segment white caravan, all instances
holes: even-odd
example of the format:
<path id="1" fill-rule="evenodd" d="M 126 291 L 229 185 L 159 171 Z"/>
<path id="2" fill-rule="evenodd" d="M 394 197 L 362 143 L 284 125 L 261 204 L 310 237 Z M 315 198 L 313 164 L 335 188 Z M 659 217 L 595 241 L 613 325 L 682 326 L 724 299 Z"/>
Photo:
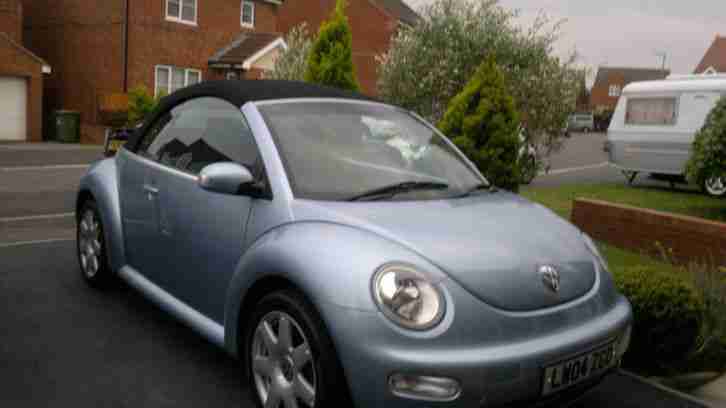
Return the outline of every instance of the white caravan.
<path id="1" fill-rule="evenodd" d="M 622 170 L 630 184 L 641 173 L 650 173 L 655 177 L 674 183 L 683 179 L 686 163 L 689 158 L 695 134 L 703 125 L 707 116 L 721 96 L 726 95 L 726 75 L 673 75 L 664 80 L 631 83 L 624 88 L 608 130 L 608 140 L 606 144 L 610 162 Z M 709 194 L 719 196 L 726 196 L 726 175 L 720 174 L 710 178 L 704 187 Z"/>

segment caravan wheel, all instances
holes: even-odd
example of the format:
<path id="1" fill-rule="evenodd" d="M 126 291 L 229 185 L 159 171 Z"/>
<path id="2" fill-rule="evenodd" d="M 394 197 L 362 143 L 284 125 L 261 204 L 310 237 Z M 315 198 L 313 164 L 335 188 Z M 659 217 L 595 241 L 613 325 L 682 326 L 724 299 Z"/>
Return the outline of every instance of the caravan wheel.
<path id="1" fill-rule="evenodd" d="M 726 177 L 722 176 L 713 176 L 705 181 L 704 186 L 705 191 L 710 195 L 714 197 L 722 197 L 726 196 Z"/>
<path id="2" fill-rule="evenodd" d="M 639 173 L 635 171 L 622 170 L 622 174 L 626 177 L 628 184 L 628 185 L 632 186 L 635 180 Z"/>

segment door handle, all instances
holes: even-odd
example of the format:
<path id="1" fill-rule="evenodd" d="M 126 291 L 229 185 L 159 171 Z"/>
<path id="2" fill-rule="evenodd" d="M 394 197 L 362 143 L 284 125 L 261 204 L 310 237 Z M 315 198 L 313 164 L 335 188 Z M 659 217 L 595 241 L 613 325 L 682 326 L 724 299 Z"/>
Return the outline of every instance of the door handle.
<path id="1" fill-rule="evenodd" d="M 148 193 L 154 194 L 158 194 L 159 193 L 159 189 L 153 186 L 149 185 L 144 185 L 144 190 Z"/>
<path id="2" fill-rule="evenodd" d="M 159 189 L 150 185 L 144 185 L 143 188 L 146 193 L 147 198 L 149 201 L 153 201 L 158 194 L 159 193 Z"/>

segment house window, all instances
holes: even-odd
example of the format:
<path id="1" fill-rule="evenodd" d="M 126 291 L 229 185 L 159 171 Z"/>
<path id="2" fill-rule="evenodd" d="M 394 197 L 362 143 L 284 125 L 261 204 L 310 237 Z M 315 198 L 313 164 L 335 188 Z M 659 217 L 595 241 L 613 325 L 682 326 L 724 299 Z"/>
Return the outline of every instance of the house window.
<path id="1" fill-rule="evenodd" d="M 677 120 L 677 98 L 636 98 L 634 99 L 629 99 L 627 103 L 626 116 L 625 124 L 638 125 L 675 125 Z"/>
<path id="2" fill-rule="evenodd" d="M 608 93 L 610 97 L 619 97 L 621 93 L 621 87 L 618 85 L 610 85 L 609 89 L 609 93 Z"/>
<path id="3" fill-rule="evenodd" d="M 255 9 L 254 2 L 244 0 L 241 4 L 241 25 L 244 27 L 254 27 Z"/>
<path id="4" fill-rule="evenodd" d="M 197 21 L 197 0 L 166 0 L 166 20 L 196 25 Z"/>
<path id="5" fill-rule="evenodd" d="M 172 93 L 179 89 L 201 82 L 202 78 L 202 74 L 199 70 L 166 66 L 157 66 L 155 76 L 155 95 L 167 95 Z"/>

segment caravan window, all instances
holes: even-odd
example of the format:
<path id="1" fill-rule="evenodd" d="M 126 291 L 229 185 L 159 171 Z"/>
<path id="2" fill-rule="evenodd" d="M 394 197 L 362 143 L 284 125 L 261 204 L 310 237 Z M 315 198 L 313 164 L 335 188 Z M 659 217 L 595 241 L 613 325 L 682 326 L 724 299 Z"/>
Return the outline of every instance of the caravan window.
<path id="1" fill-rule="evenodd" d="M 626 124 L 637 125 L 675 125 L 677 118 L 677 98 L 635 98 L 628 100 L 626 118 Z"/>

